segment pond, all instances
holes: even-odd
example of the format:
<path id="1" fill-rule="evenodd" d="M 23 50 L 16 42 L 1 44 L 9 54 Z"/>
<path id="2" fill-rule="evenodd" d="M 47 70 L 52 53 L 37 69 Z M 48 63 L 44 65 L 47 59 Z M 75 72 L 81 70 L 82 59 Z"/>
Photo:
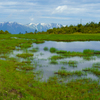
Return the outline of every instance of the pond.
<path id="1" fill-rule="evenodd" d="M 72 42 L 63 42 L 49 41 L 45 41 L 45 43 L 41 44 L 37 44 L 33 43 L 34 48 L 35 47 L 38 46 L 41 51 L 43 51 L 43 49 L 45 46 L 49 48 L 50 49 L 52 47 L 54 47 L 58 49 L 59 50 L 73 51 L 74 51 L 78 52 L 77 51 L 81 52 L 85 49 L 91 49 L 96 50 L 100 50 L 100 46 L 99 48 L 100 44 L 100 41 L 86 41 L 82 42 L 78 41 Z"/>
<path id="2" fill-rule="evenodd" d="M 42 72 L 40 74 L 36 76 L 36 79 L 40 78 L 40 81 L 47 81 L 52 75 L 52 77 L 54 76 L 59 77 L 59 75 L 55 74 L 53 74 L 59 70 L 63 70 L 71 72 L 76 71 L 81 71 L 84 73 L 86 72 L 82 71 L 83 69 L 88 68 L 92 68 L 93 64 L 94 63 L 98 63 L 100 61 L 100 57 L 95 55 L 92 56 L 93 59 L 88 59 L 90 60 L 84 59 L 84 57 L 75 56 L 73 57 L 69 57 L 61 59 L 57 59 L 56 62 L 58 63 L 54 64 L 49 62 L 51 62 L 50 57 L 54 56 L 55 55 L 59 55 L 56 53 L 52 53 L 48 50 L 49 51 L 44 51 L 44 47 L 48 47 L 49 50 L 52 47 L 56 48 L 58 50 L 72 51 L 79 52 L 83 52 L 84 48 L 85 49 L 100 50 L 100 41 L 88 41 L 82 42 L 78 41 L 72 42 L 62 42 L 50 41 L 46 41 L 43 43 L 39 44 L 33 43 L 32 46 L 25 51 L 24 49 L 24 51 L 20 50 L 13 50 L 13 52 L 9 54 L 9 57 L 13 57 L 18 59 L 18 61 L 23 62 L 21 61 L 26 61 L 27 59 L 22 58 L 15 56 L 18 54 L 20 54 L 27 51 L 27 53 L 31 53 L 34 54 L 33 59 L 30 60 L 32 65 L 36 64 L 37 68 L 33 70 L 34 72 L 38 71 Z M 63 79 L 66 83 L 69 79 L 69 81 L 73 79 L 84 78 L 91 78 L 96 80 L 100 79 L 99 76 L 96 75 L 92 73 L 88 72 L 87 71 L 87 75 L 85 74 L 78 76 L 79 75 L 74 75 L 62 77 L 59 78 Z M 77 62 L 74 67 L 67 63 L 71 61 L 75 61 Z M 38 46 L 38 51 L 36 52 L 34 52 L 30 51 L 34 48 L 37 48 Z M 60 62 L 68 62 L 65 64 Z"/>

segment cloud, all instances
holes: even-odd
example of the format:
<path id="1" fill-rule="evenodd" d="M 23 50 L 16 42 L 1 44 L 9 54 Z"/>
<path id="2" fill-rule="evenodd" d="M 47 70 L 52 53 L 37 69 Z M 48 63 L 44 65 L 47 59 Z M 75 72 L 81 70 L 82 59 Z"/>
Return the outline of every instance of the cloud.
<path id="1" fill-rule="evenodd" d="M 18 2 L 14 1 L 10 1 L 8 2 L 0 2 L 0 5 L 3 6 L 8 6 L 13 5 L 11 6 L 20 5 L 36 5 L 36 3 L 24 2 Z"/>
<path id="2" fill-rule="evenodd" d="M 5 17 L 10 15 L 9 20 L 13 20 L 12 19 L 17 22 L 22 22 L 24 23 L 34 21 L 34 23 L 42 22 L 46 22 L 47 23 L 53 21 L 51 22 L 55 22 L 63 24 L 69 23 L 72 24 L 77 22 L 78 24 L 78 21 L 80 18 L 86 20 L 86 21 L 91 20 L 99 20 L 100 14 L 100 0 L 82 0 L 50 0 L 18 0 L 0 0 L 0 12 L 1 18 L 0 16 L 1 21 L 4 21 L 8 20 Z M 22 18 L 23 18 L 23 20 L 19 19 Z M 66 19 L 67 21 L 67 22 L 65 21 Z M 56 20 L 57 19 L 59 20 Z"/>
<path id="3" fill-rule="evenodd" d="M 63 19 L 64 20 L 69 19 L 71 18 L 65 17 L 53 17 L 45 16 L 43 17 L 43 16 L 39 18 L 43 18 L 54 19 Z"/>
<path id="4" fill-rule="evenodd" d="M 17 2 L 0 2 L 1 7 L 2 6 L 7 5 L 17 5 L 19 3 Z"/>
<path id="5" fill-rule="evenodd" d="M 61 12 L 67 9 L 67 6 L 65 5 L 63 6 L 58 6 L 56 9 L 56 11 Z"/>
<path id="6" fill-rule="evenodd" d="M 100 3 L 96 3 L 82 4 L 83 3 L 79 4 L 80 2 L 75 4 L 75 2 L 71 4 L 70 5 L 70 1 L 68 5 L 59 6 L 53 9 L 52 14 L 53 14 L 57 15 L 56 14 L 62 15 L 61 14 L 63 15 L 61 16 L 68 15 L 66 16 L 74 14 L 75 15 L 79 14 L 80 15 L 85 15 L 89 13 L 93 14 L 94 13 L 99 13 L 100 7 Z"/>
<path id="7" fill-rule="evenodd" d="M 31 21 L 35 20 L 33 19 L 35 18 L 30 18 Z"/>
<path id="8" fill-rule="evenodd" d="M 7 2 L 9 1 L 5 2 L 4 1 L 0 2 L 0 12 L 3 13 L 9 14 L 10 13 L 20 13 L 25 12 L 23 13 L 32 12 L 32 8 L 36 6 L 36 3 L 31 2 L 33 3 L 30 2 L 27 2 L 23 1 L 25 2 L 20 1 L 22 2 L 16 1 L 11 1 Z M 1 9 L 2 9 L 2 10 L 1 11 Z"/>
<path id="9" fill-rule="evenodd" d="M 66 5 L 62 5 L 64 6 L 59 6 L 52 12 L 53 14 L 56 13 L 61 13 L 68 8 L 67 7 Z"/>

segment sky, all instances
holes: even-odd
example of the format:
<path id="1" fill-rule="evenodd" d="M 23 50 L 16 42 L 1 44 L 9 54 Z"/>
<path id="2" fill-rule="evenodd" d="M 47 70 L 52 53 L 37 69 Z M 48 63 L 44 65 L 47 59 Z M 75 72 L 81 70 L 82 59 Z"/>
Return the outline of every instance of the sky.
<path id="1" fill-rule="evenodd" d="M 64 25 L 76 25 L 81 23 L 82 24 L 90 23 L 92 21 L 96 23 L 98 23 L 100 20 L 100 0 L 0 0 L 0 22 L 15 22 L 23 24 L 34 23 L 48 23 L 46 24 L 53 23 L 58 23 Z"/>

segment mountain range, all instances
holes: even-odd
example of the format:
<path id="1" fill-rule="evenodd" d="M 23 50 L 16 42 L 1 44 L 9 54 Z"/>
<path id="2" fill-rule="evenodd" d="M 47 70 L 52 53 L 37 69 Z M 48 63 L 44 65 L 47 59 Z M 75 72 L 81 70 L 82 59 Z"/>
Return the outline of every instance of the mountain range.
<path id="1" fill-rule="evenodd" d="M 44 23 L 40 23 L 34 24 L 36 23 L 30 23 L 25 25 L 15 22 L 4 22 L 0 23 L 0 30 L 6 31 L 6 30 L 12 34 L 16 34 L 23 33 L 23 34 L 27 32 L 35 32 L 36 29 L 38 32 L 47 31 L 49 29 L 56 28 L 60 27 L 59 28 L 63 26 L 63 25 L 56 23 L 52 23 L 48 24 Z"/>

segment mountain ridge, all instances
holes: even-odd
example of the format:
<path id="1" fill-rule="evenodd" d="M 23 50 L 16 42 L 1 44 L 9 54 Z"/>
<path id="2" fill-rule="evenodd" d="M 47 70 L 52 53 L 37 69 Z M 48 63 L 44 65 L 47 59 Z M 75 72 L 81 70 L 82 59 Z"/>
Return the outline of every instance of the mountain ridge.
<path id="1" fill-rule="evenodd" d="M 38 32 L 47 31 L 48 29 L 57 28 L 59 27 L 59 28 L 63 26 L 63 25 L 56 23 L 52 23 L 48 24 L 44 23 L 36 23 L 36 24 L 34 23 L 30 23 L 25 25 L 20 23 L 14 22 L 0 22 L 0 30 L 6 31 L 6 30 L 10 32 L 12 34 L 16 34 L 23 33 L 24 34 L 26 32 L 35 32 L 35 30 L 40 31 Z"/>

